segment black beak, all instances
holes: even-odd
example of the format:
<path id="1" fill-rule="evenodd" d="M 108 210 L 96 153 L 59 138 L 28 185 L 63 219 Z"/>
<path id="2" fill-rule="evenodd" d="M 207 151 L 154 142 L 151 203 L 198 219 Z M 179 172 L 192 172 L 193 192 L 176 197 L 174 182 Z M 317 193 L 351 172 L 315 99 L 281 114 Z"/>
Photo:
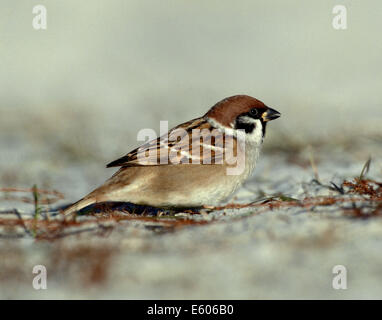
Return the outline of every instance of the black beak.
<path id="1" fill-rule="evenodd" d="M 262 116 L 263 121 L 267 122 L 268 121 L 274 120 L 280 117 L 282 115 L 279 112 L 271 108 L 268 108 L 267 111 L 264 112 Z"/>

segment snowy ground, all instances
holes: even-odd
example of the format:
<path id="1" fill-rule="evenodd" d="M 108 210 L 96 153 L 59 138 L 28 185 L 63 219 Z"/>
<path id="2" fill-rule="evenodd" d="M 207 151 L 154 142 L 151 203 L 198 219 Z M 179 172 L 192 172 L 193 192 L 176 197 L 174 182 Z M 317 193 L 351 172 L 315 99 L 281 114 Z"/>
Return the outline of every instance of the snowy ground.
<path id="1" fill-rule="evenodd" d="M 218 210 L 206 215 L 185 213 L 169 217 L 142 216 L 130 215 L 125 212 L 106 210 L 91 217 L 87 216 L 80 217 L 75 225 L 55 225 L 55 216 L 47 223 L 43 214 L 36 228 L 30 215 L 34 209 L 33 205 L 2 201 L 2 207 L 18 208 L 26 226 L 11 226 L 18 218 L 15 213 L 1 213 L 0 274 L 1 298 L 201 298 L 320 298 L 382 298 L 381 275 L 382 259 L 380 253 L 382 230 L 381 190 L 377 201 L 370 201 L 370 196 L 351 193 L 352 189 L 344 186 L 345 195 L 334 189 L 331 181 L 340 186 L 344 179 L 351 181 L 360 174 L 364 163 L 351 158 L 349 154 L 338 154 L 321 161 L 317 164 L 320 183 L 315 182 L 312 167 L 292 164 L 279 155 L 265 155 L 258 168 L 258 173 L 235 195 L 234 203 L 247 203 L 261 199 L 250 207 Z M 41 264 L 47 267 L 48 273 L 48 291 L 35 291 L 32 286 L 32 267 Z M 333 290 L 332 285 L 332 269 L 336 264 L 347 267 L 348 290 Z M 367 177 L 382 181 L 382 169 L 372 165 Z M 267 165 L 273 169 L 267 173 Z M 354 208 L 364 208 L 360 212 Z"/>

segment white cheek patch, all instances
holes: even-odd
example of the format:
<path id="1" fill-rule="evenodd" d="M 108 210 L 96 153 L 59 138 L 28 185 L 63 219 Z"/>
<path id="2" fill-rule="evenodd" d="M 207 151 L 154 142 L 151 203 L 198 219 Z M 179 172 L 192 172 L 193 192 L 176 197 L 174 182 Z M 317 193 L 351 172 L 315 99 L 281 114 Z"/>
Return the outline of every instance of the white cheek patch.
<path id="1" fill-rule="evenodd" d="M 255 119 L 254 119 L 248 116 L 242 116 L 241 118 L 240 116 L 240 121 L 244 123 L 251 124 L 255 124 L 253 123 L 257 124 L 258 123 L 255 121 L 260 121 Z"/>
<path id="2" fill-rule="evenodd" d="M 245 121 L 248 121 L 249 124 L 254 124 L 255 126 L 254 130 L 249 134 L 245 134 L 245 139 L 246 143 L 249 143 L 256 146 L 261 146 L 261 145 L 263 141 L 263 127 L 262 122 L 258 119 L 254 119 L 250 117 L 244 116 Z M 234 124 L 232 122 L 231 125 L 232 129 L 227 127 L 223 126 L 213 119 L 211 118 L 206 119 L 216 128 L 222 129 L 225 133 L 231 135 L 236 136 L 236 130 L 232 128 L 234 128 Z"/>
<path id="3" fill-rule="evenodd" d="M 261 121 L 258 119 L 252 119 L 252 122 L 250 122 L 255 124 L 255 128 L 254 129 L 251 133 L 246 135 L 246 141 L 249 143 L 254 144 L 259 146 L 262 144 L 263 140 L 263 130 Z"/>

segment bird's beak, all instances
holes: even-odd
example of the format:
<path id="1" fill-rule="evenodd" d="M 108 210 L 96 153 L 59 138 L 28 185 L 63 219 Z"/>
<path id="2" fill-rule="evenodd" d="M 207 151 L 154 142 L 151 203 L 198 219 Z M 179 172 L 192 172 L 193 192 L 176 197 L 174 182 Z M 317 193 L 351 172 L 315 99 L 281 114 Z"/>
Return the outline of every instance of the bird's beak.
<path id="1" fill-rule="evenodd" d="M 279 112 L 271 108 L 268 108 L 267 111 L 264 112 L 262 116 L 263 121 L 267 122 L 268 121 L 274 120 L 280 117 L 282 115 Z"/>

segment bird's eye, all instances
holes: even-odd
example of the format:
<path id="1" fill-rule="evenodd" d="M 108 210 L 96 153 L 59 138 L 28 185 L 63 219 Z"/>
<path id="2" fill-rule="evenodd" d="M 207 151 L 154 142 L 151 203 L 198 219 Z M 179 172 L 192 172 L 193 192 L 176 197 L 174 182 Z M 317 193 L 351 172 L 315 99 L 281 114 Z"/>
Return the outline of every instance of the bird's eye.
<path id="1" fill-rule="evenodd" d="M 258 116 L 258 110 L 256 108 L 252 108 L 250 111 L 251 116 Z"/>

